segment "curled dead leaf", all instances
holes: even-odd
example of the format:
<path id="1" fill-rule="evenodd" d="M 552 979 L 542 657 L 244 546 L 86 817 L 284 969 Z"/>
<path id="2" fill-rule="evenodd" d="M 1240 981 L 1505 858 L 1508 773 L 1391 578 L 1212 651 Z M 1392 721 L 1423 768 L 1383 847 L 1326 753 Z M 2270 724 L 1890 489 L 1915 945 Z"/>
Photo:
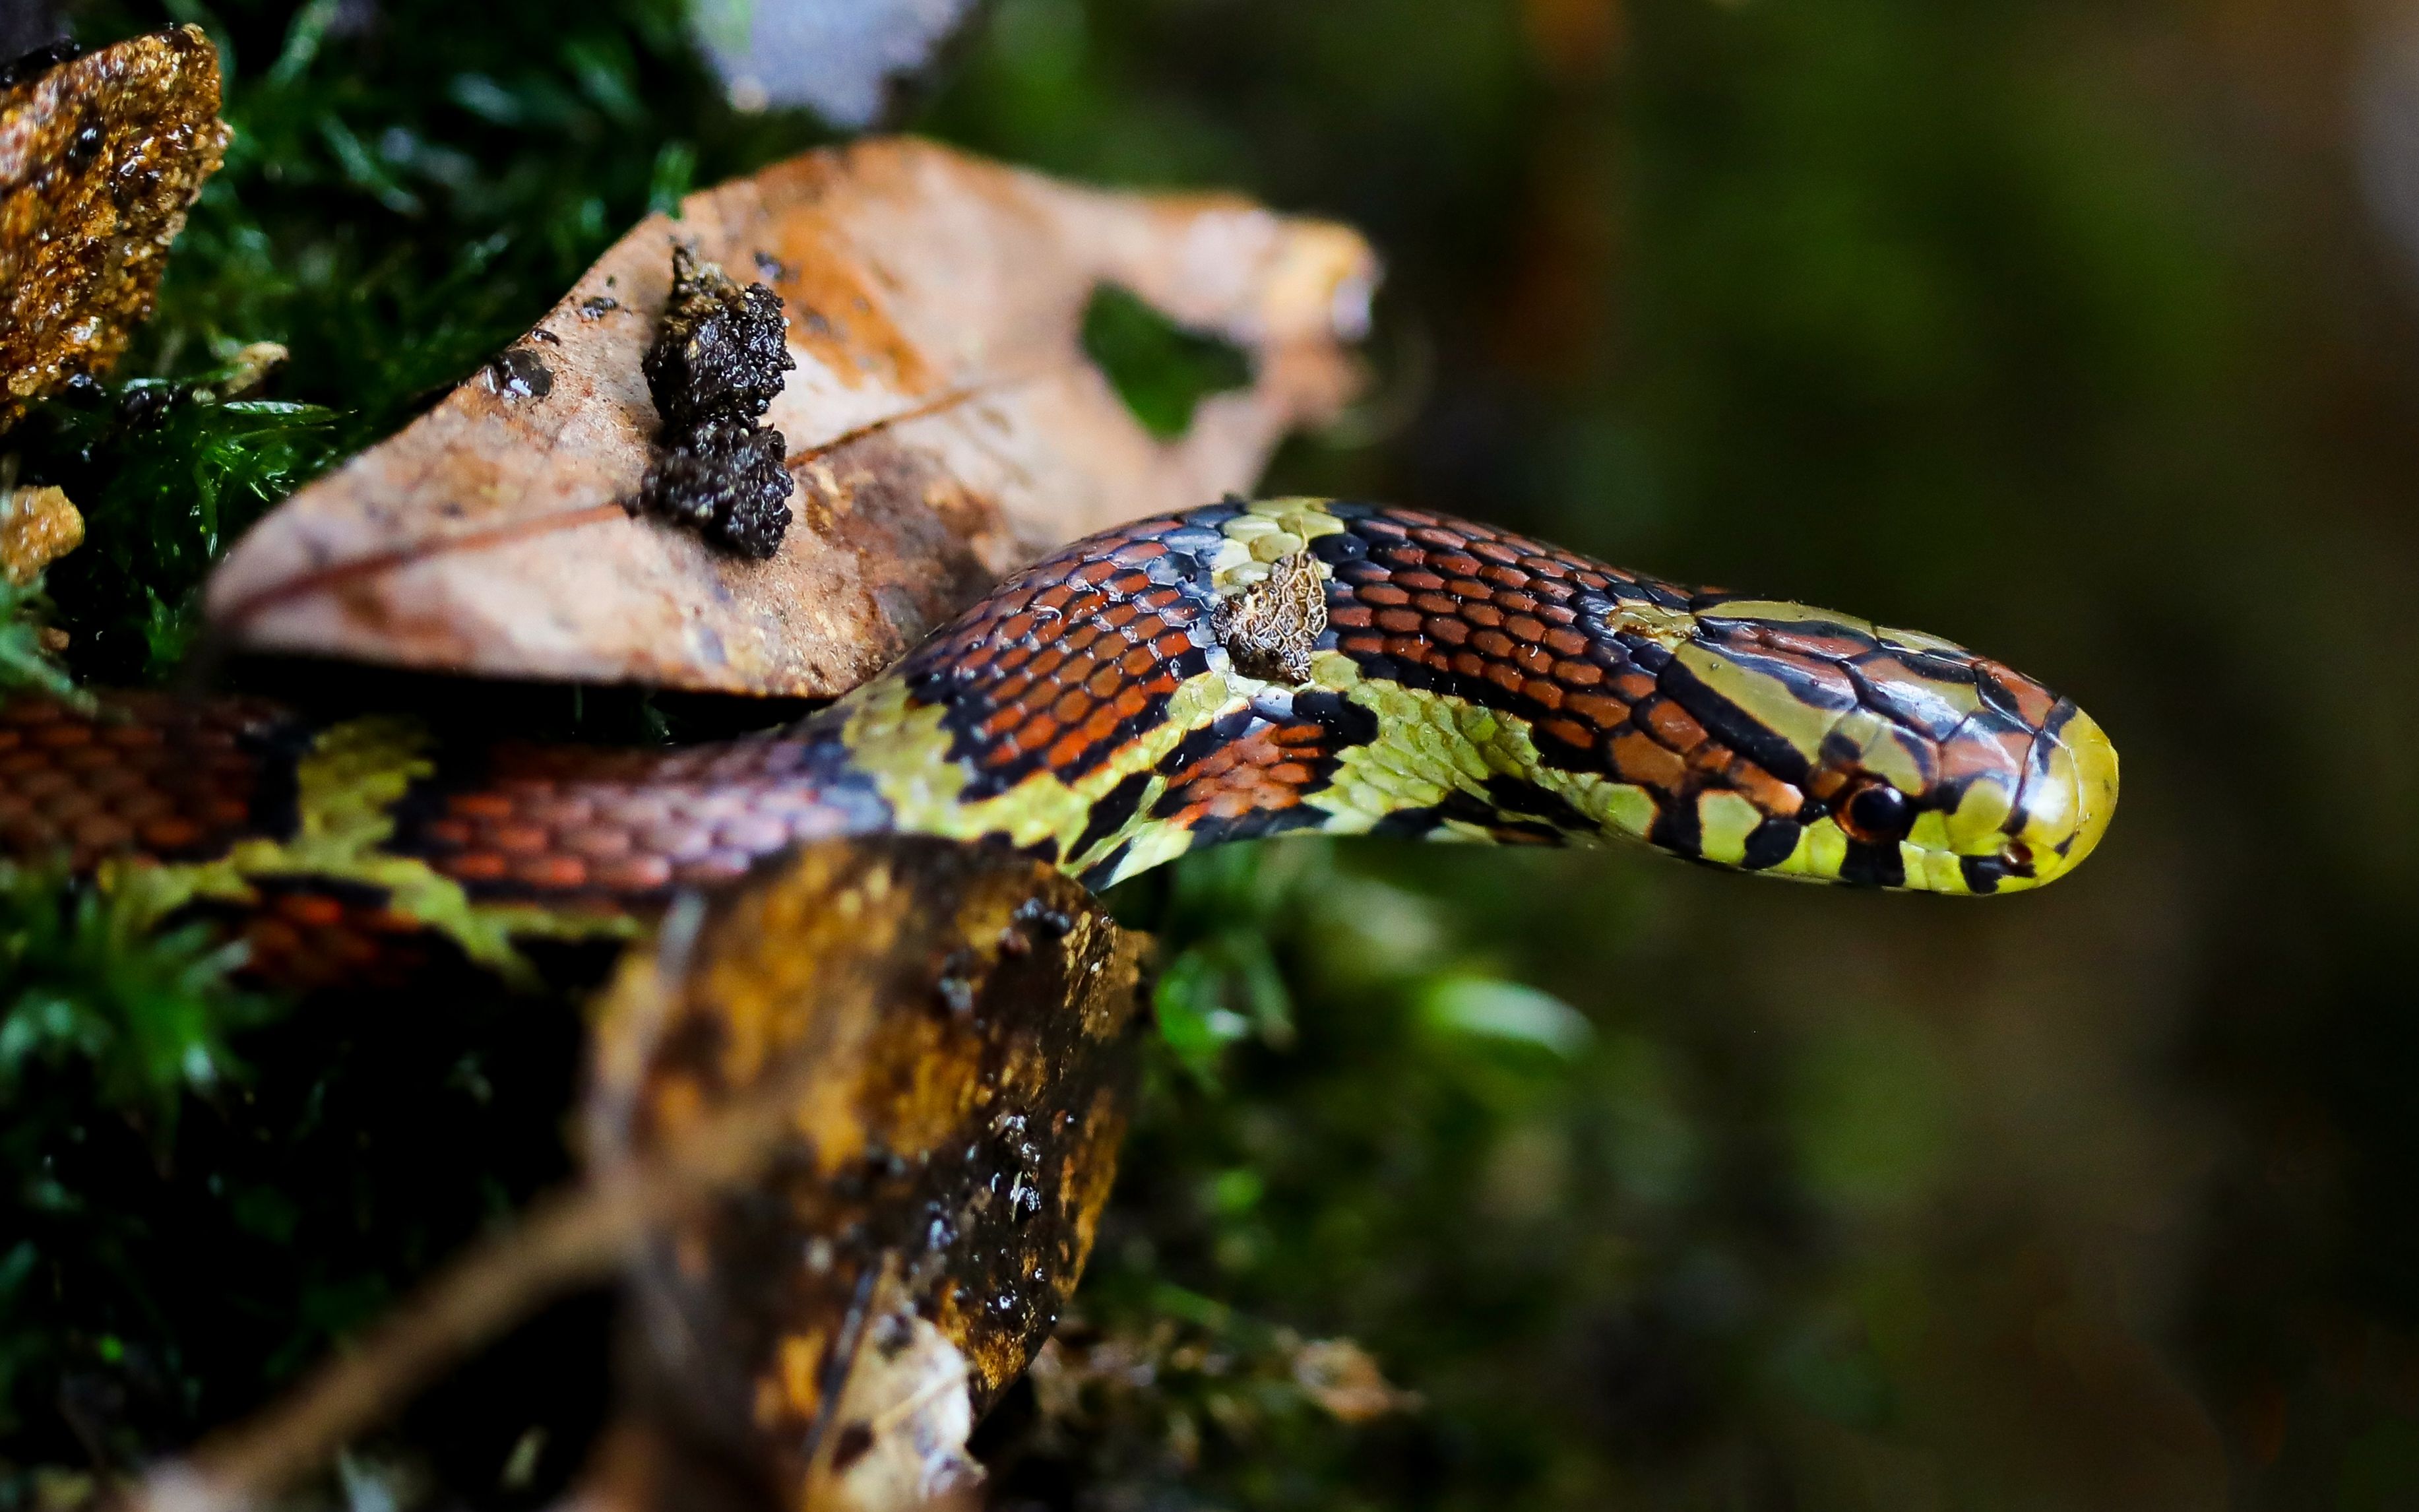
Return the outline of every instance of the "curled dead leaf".
<path id="1" fill-rule="evenodd" d="M 203 183 L 217 169 L 231 133 L 216 117 L 221 97 L 217 53 L 197 26 L 187 25 L 136 38 L 56 65 L 0 94 L 0 430 L 15 421 L 30 401 L 57 391 L 77 376 L 103 373 L 123 351 L 133 328 L 149 316 L 167 253 Z"/>
<path id="2" fill-rule="evenodd" d="M 296 496 L 239 543 L 208 591 L 211 618 L 239 646 L 476 672 L 804 696 L 836 696 L 879 669 L 1011 567 L 1046 548 L 1118 521 L 1247 488 L 1286 430 L 1340 409 L 1359 379 L 1346 343 L 1362 334 L 1377 266 L 1364 240 L 1344 226 L 1283 218 L 1231 195 L 1144 196 L 1090 191 L 911 140 L 890 138 L 809 155 L 687 199 L 678 221 L 653 216 L 614 245 L 528 336 L 407 429 Z M 659 425 L 639 365 L 668 301 L 674 246 L 769 285 L 785 301 L 795 369 L 764 421 L 787 439 L 796 519 L 777 555 L 762 563 L 717 552 L 694 534 L 631 513 Z M 1141 427 L 1080 347 L 1082 312 L 1102 283 L 1127 287 L 1182 324 L 1225 336 L 1252 352 L 1254 384 L 1201 402 L 1186 436 L 1164 443 Z"/>

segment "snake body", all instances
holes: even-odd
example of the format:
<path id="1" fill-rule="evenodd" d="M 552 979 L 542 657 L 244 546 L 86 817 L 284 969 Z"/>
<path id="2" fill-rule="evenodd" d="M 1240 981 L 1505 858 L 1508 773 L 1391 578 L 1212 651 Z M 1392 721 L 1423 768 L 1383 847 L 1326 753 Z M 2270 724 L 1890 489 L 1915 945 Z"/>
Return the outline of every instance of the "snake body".
<path id="1" fill-rule="evenodd" d="M 22 856 L 58 853 L 170 908 L 214 901 L 285 919 L 290 945 L 344 918 L 369 932 L 440 931 L 474 958 L 501 964 L 527 934 L 624 931 L 678 889 L 736 878 L 764 857 L 824 837 L 889 831 L 1009 844 L 1103 887 L 1209 843 L 1292 830 L 1522 842 L 1627 840 L 1733 871 L 1968 896 L 2041 887 L 2081 863 L 2106 827 L 2119 787 L 2116 753 L 2089 716 L 2032 680 L 1949 641 L 1793 603 L 1677 587 L 1484 525 L 1383 504 L 1284 499 L 1223 504 L 1141 521 L 1086 539 L 1019 573 L 877 679 L 787 729 L 674 750 L 440 742 L 413 721 L 377 717 L 320 726 L 270 703 L 116 694 L 90 710 L 28 698 L 0 708 L 0 844 Z"/>

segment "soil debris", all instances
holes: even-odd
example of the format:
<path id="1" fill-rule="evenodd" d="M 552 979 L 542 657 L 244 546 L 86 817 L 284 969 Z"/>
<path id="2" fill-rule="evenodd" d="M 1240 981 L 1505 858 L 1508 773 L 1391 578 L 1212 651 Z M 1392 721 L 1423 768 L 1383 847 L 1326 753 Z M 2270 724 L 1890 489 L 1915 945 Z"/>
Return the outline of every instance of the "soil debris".
<path id="1" fill-rule="evenodd" d="M 660 449 L 642 481 L 639 501 L 646 512 L 698 531 L 711 545 L 760 561 L 777 553 L 793 516 L 786 502 L 794 487 L 785 467 L 786 442 L 780 431 L 756 425 L 797 364 L 787 349 L 782 300 L 763 282 L 742 288 L 715 263 L 699 261 L 688 247 L 674 245 L 672 294 L 658 334 L 641 364 L 661 422 Z"/>

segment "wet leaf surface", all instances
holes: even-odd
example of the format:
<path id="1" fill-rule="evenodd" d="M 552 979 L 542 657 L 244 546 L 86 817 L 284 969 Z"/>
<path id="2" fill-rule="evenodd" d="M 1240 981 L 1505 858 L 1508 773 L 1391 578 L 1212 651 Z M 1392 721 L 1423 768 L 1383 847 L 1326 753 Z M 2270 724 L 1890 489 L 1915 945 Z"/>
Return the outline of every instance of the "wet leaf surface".
<path id="1" fill-rule="evenodd" d="M 1119 930 L 1081 887 L 1046 865 L 994 851 L 904 839 L 826 844 L 804 852 L 778 873 L 672 918 L 652 960 L 635 963 L 608 1000 L 589 1114 L 597 1180 L 676 1143 L 718 1109 L 805 1066 L 766 1175 L 737 1195 L 675 1221 L 652 1242 L 632 1273 L 638 1346 L 630 1396 L 651 1451 L 607 1456 L 607 1477 L 637 1477 L 610 1493 L 631 1505 L 677 1505 L 676 1485 L 742 1467 L 779 1504 L 875 1509 L 970 1490 L 982 1475 L 963 1445 L 974 1422 L 1020 1377 L 1061 1317 L 1091 1244 L 1130 1113 L 1141 936 Z"/>

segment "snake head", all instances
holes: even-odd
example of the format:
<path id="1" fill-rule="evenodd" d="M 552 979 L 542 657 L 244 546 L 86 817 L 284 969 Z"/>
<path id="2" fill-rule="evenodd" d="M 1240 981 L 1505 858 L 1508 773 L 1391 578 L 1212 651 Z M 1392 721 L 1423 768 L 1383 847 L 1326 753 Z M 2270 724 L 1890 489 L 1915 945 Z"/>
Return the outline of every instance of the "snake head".
<path id="1" fill-rule="evenodd" d="M 2096 847 L 2114 811 L 2119 783 L 2117 752 L 2100 726 L 2074 703 L 2014 670 L 1944 640 L 1798 605 L 1703 594 L 1691 604 L 1693 623 L 1672 657 L 1698 697 L 1755 728 L 1769 764 L 1785 771 L 1805 800 L 1797 818 L 1809 840 L 1781 870 L 1814 878 L 1952 894 L 2003 893 L 2042 886 L 2074 869 Z"/>

